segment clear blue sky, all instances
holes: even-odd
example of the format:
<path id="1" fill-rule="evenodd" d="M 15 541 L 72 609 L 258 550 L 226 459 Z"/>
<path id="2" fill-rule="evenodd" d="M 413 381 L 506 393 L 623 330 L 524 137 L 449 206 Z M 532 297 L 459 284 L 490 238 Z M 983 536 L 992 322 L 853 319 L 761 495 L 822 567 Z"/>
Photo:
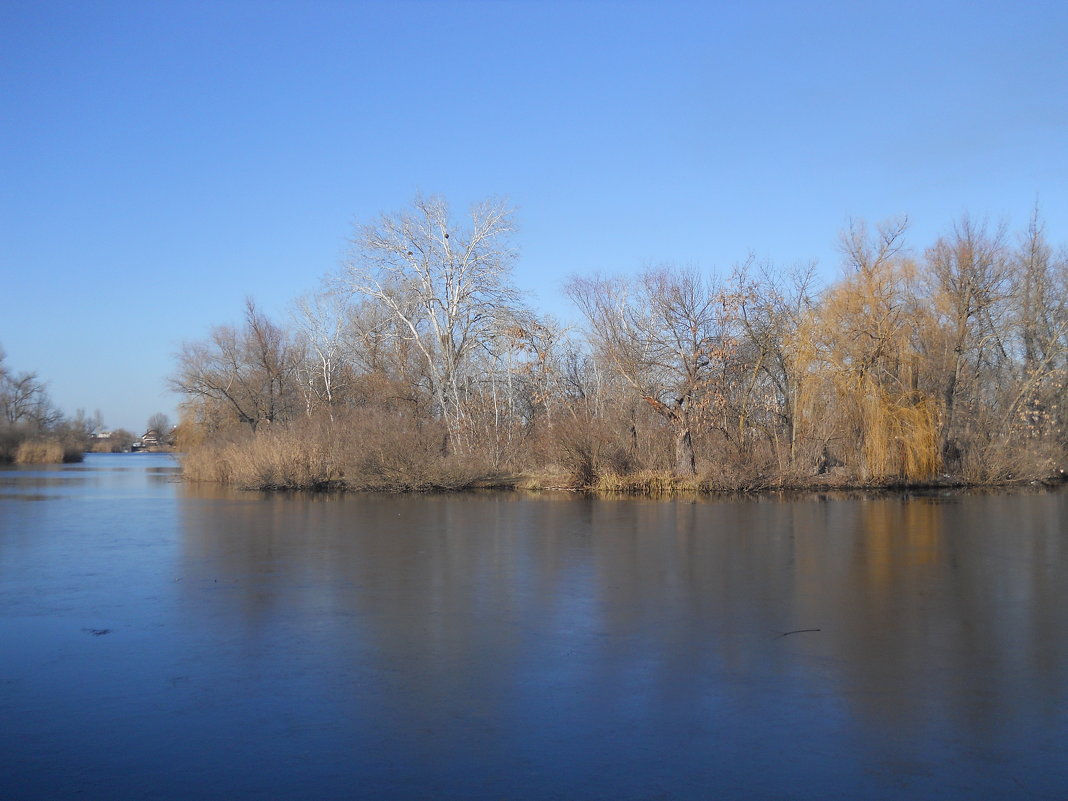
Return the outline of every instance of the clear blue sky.
<path id="1" fill-rule="evenodd" d="M 569 273 L 633 271 L 661 261 L 725 270 L 751 252 L 784 265 L 816 259 L 828 279 L 838 275 L 837 235 L 852 216 L 875 221 L 906 212 L 913 222 L 910 242 L 921 249 L 963 212 L 1022 227 L 1037 196 L 1054 242 L 1068 241 L 1068 10 L 1066 2 L 566 2 L 88 2 L 5 0 L 0 6 L 0 187 L 0 341 L 13 368 L 38 370 L 64 411 L 101 409 L 107 424 L 141 430 L 150 413 L 176 409 L 165 380 L 181 340 L 204 337 L 213 324 L 237 321 L 246 294 L 275 316 L 337 266 L 355 221 L 401 208 L 418 192 L 444 194 L 458 209 L 489 195 L 506 195 L 520 210 L 518 281 L 538 308 L 566 319 L 571 313 L 559 289 Z"/>

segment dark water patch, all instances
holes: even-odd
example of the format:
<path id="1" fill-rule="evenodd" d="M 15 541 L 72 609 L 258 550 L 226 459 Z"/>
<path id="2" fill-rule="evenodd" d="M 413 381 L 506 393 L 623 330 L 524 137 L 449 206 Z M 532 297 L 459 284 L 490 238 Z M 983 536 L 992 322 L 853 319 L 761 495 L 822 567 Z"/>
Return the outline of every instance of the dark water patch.
<path id="1" fill-rule="evenodd" d="M 60 475 L 53 476 L 32 474 L 22 474 L 0 473 L 0 486 L 21 488 L 28 487 L 62 487 L 85 482 L 89 479 L 84 476 Z"/>
<path id="2" fill-rule="evenodd" d="M 53 500 L 59 496 L 38 493 L 14 492 L 0 491 L 0 497 L 7 500 L 32 501 L 40 501 Z M 3 482 L 0 482 L 0 487 L 4 486 Z"/>

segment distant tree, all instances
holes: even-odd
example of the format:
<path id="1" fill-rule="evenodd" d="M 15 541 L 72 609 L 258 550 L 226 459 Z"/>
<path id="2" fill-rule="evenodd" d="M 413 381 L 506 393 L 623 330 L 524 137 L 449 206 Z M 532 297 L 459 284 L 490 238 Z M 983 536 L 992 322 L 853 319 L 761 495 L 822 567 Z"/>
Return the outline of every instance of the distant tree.
<path id="1" fill-rule="evenodd" d="M 213 413 L 224 413 L 237 422 L 246 424 L 254 431 L 261 425 L 287 419 L 292 415 L 296 400 L 294 382 L 296 355 L 289 334 L 257 310 L 253 300 L 247 299 L 244 325 L 240 328 L 221 326 L 214 329 L 207 341 L 184 343 L 178 355 L 178 369 L 169 382 L 173 389 L 186 396 L 188 402 L 206 404 Z"/>
<path id="2" fill-rule="evenodd" d="M 993 369 L 1007 361 L 1006 338 L 1008 333 L 1003 319 L 1010 288 L 1010 263 L 1004 243 L 1005 232 L 1003 227 L 991 233 L 965 215 L 955 224 L 951 235 L 939 239 L 927 252 L 927 275 L 940 327 L 945 333 L 940 361 L 942 403 L 940 437 L 943 459 L 960 452 L 956 441 L 960 428 L 958 409 L 962 401 L 974 416 L 984 384 L 997 383 Z"/>
<path id="3" fill-rule="evenodd" d="M 171 429 L 171 425 L 169 417 L 164 413 L 158 412 L 149 417 L 146 430 L 150 431 L 155 430 L 158 434 L 161 441 L 168 435 Z"/>
<path id="4" fill-rule="evenodd" d="M 121 453 L 130 451 L 136 438 L 131 432 L 119 427 L 93 439 L 90 446 L 90 451 L 101 453 Z"/>
<path id="5" fill-rule="evenodd" d="M 914 480 L 931 478 L 941 464 L 938 443 L 939 399 L 917 385 L 922 356 L 917 347 L 918 335 L 923 329 L 917 286 L 916 265 L 903 255 L 906 220 L 900 218 L 878 226 L 872 234 L 862 223 L 853 224 L 840 240 L 846 268 L 845 278 L 828 291 L 811 321 L 816 352 L 809 381 L 827 375 L 836 395 L 824 399 L 824 409 L 834 409 L 840 445 L 858 458 L 859 472 L 866 478 L 900 477 Z"/>
<path id="6" fill-rule="evenodd" d="M 325 407 L 332 420 L 334 406 L 343 398 L 346 390 L 346 379 L 351 373 L 345 369 L 345 332 L 349 309 L 337 293 L 321 292 L 300 297 L 295 303 L 292 315 L 297 327 L 297 376 L 305 401 L 305 412 L 310 416 L 314 408 Z"/>
<path id="7" fill-rule="evenodd" d="M 798 456 L 798 420 L 805 369 L 811 354 L 810 343 L 802 338 L 803 323 L 814 307 L 815 264 L 796 267 L 783 277 L 769 265 L 754 265 L 751 259 L 734 271 L 731 281 L 738 303 L 738 324 L 745 344 L 746 380 L 745 406 L 739 412 L 739 426 L 754 424 L 752 411 L 763 407 L 771 417 L 767 422 L 776 451 L 786 450 L 785 458 L 779 457 L 780 464 L 793 463 Z M 779 448 L 780 431 L 785 439 L 786 448 Z"/>
<path id="8" fill-rule="evenodd" d="M 93 415 L 87 415 L 84 409 L 78 408 L 75 413 L 74 416 L 66 420 L 66 430 L 78 438 L 87 440 L 96 432 L 103 428 L 103 419 L 100 410 L 95 411 Z"/>
<path id="9" fill-rule="evenodd" d="M 40 430 L 46 430 L 60 423 L 64 416 L 52 403 L 45 385 L 38 377 L 36 372 L 13 372 L 4 364 L 6 355 L 0 347 L 0 422 L 10 425 L 19 425 Z"/>
<path id="10" fill-rule="evenodd" d="M 1022 415 L 1031 436 L 1042 428 L 1057 430 L 1064 439 L 1066 428 L 1062 423 L 1068 415 L 1064 389 L 1068 375 L 1068 251 L 1055 252 L 1046 238 L 1045 226 L 1036 207 L 1015 251 L 1011 256 L 1011 323 L 1020 354 L 1015 394 L 1005 410 L 1005 422 L 1011 426 Z"/>
<path id="11" fill-rule="evenodd" d="M 440 417 L 446 422 L 451 443 L 446 448 L 462 448 L 462 426 L 464 414 L 463 372 L 473 352 L 492 337 L 500 320 L 513 315 L 521 301 L 511 277 L 515 254 L 508 241 L 515 227 L 513 210 L 501 201 L 489 200 L 472 207 L 469 226 L 461 226 L 452 218 L 447 201 L 439 197 L 417 197 L 408 210 L 388 215 L 358 229 L 343 280 L 349 290 L 381 304 L 398 324 L 394 329 L 422 358 L 430 391 Z"/>
<path id="12" fill-rule="evenodd" d="M 671 426 L 674 437 L 675 471 L 681 475 L 696 475 L 693 429 L 695 412 L 716 398 L 712 381 L 732 345 L 727 333 L 727 304 L 721 291 L 692 270 L 673 267 L 647 270 L 636 279 L 572 278 L 566 290 L 585 316 L 597 348 L 644 401 Z"/>

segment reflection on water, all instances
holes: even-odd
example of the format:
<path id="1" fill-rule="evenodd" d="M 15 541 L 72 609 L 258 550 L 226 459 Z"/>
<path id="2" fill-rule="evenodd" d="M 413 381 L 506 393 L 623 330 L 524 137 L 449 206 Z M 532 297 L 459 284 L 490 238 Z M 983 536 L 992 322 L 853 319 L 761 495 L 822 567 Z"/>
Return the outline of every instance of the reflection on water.
<path id="1" fill-rule="evenodd" d="M 649 798 L 890 798 L 1059 797 L 1068 783 L 1059 748 L 1068 732 L 1068 494 L 1056 493 L 703 502 L 620 500 L 502 494 L 403 497 L 264 495 L 173 483 L 164 463 L 90 460 L 85 485 L 56 489 L 0 473 L 0 637 L 20 647 L 0 665 L 0 717 L 18 722 L 0 730 L 0 750 L 16 768 L 0 777 L 0 797 L 43 798 L 80 792 L 88 797 Z M 48 487 L 56 503 L 24 501 Z"/>

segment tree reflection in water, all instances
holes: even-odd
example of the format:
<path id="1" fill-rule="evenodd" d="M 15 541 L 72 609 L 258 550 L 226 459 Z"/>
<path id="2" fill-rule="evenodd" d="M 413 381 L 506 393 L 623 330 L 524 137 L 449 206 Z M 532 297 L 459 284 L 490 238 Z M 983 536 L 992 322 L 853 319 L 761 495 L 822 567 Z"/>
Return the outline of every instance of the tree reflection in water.
<path id="1" fill-rule="evenodd" d="M 79 473 L 4 472 L 0 479 L 0 754 L 0 797 L 179 798 L 599 798 L 1058 797 L 1068 781 L 1058 748 L 1068 738 L 1068 493 L 647 501 L 501 493 L 430 496 L 260 495 L 171 482 L 173 467 L 93 455 Z"/>

